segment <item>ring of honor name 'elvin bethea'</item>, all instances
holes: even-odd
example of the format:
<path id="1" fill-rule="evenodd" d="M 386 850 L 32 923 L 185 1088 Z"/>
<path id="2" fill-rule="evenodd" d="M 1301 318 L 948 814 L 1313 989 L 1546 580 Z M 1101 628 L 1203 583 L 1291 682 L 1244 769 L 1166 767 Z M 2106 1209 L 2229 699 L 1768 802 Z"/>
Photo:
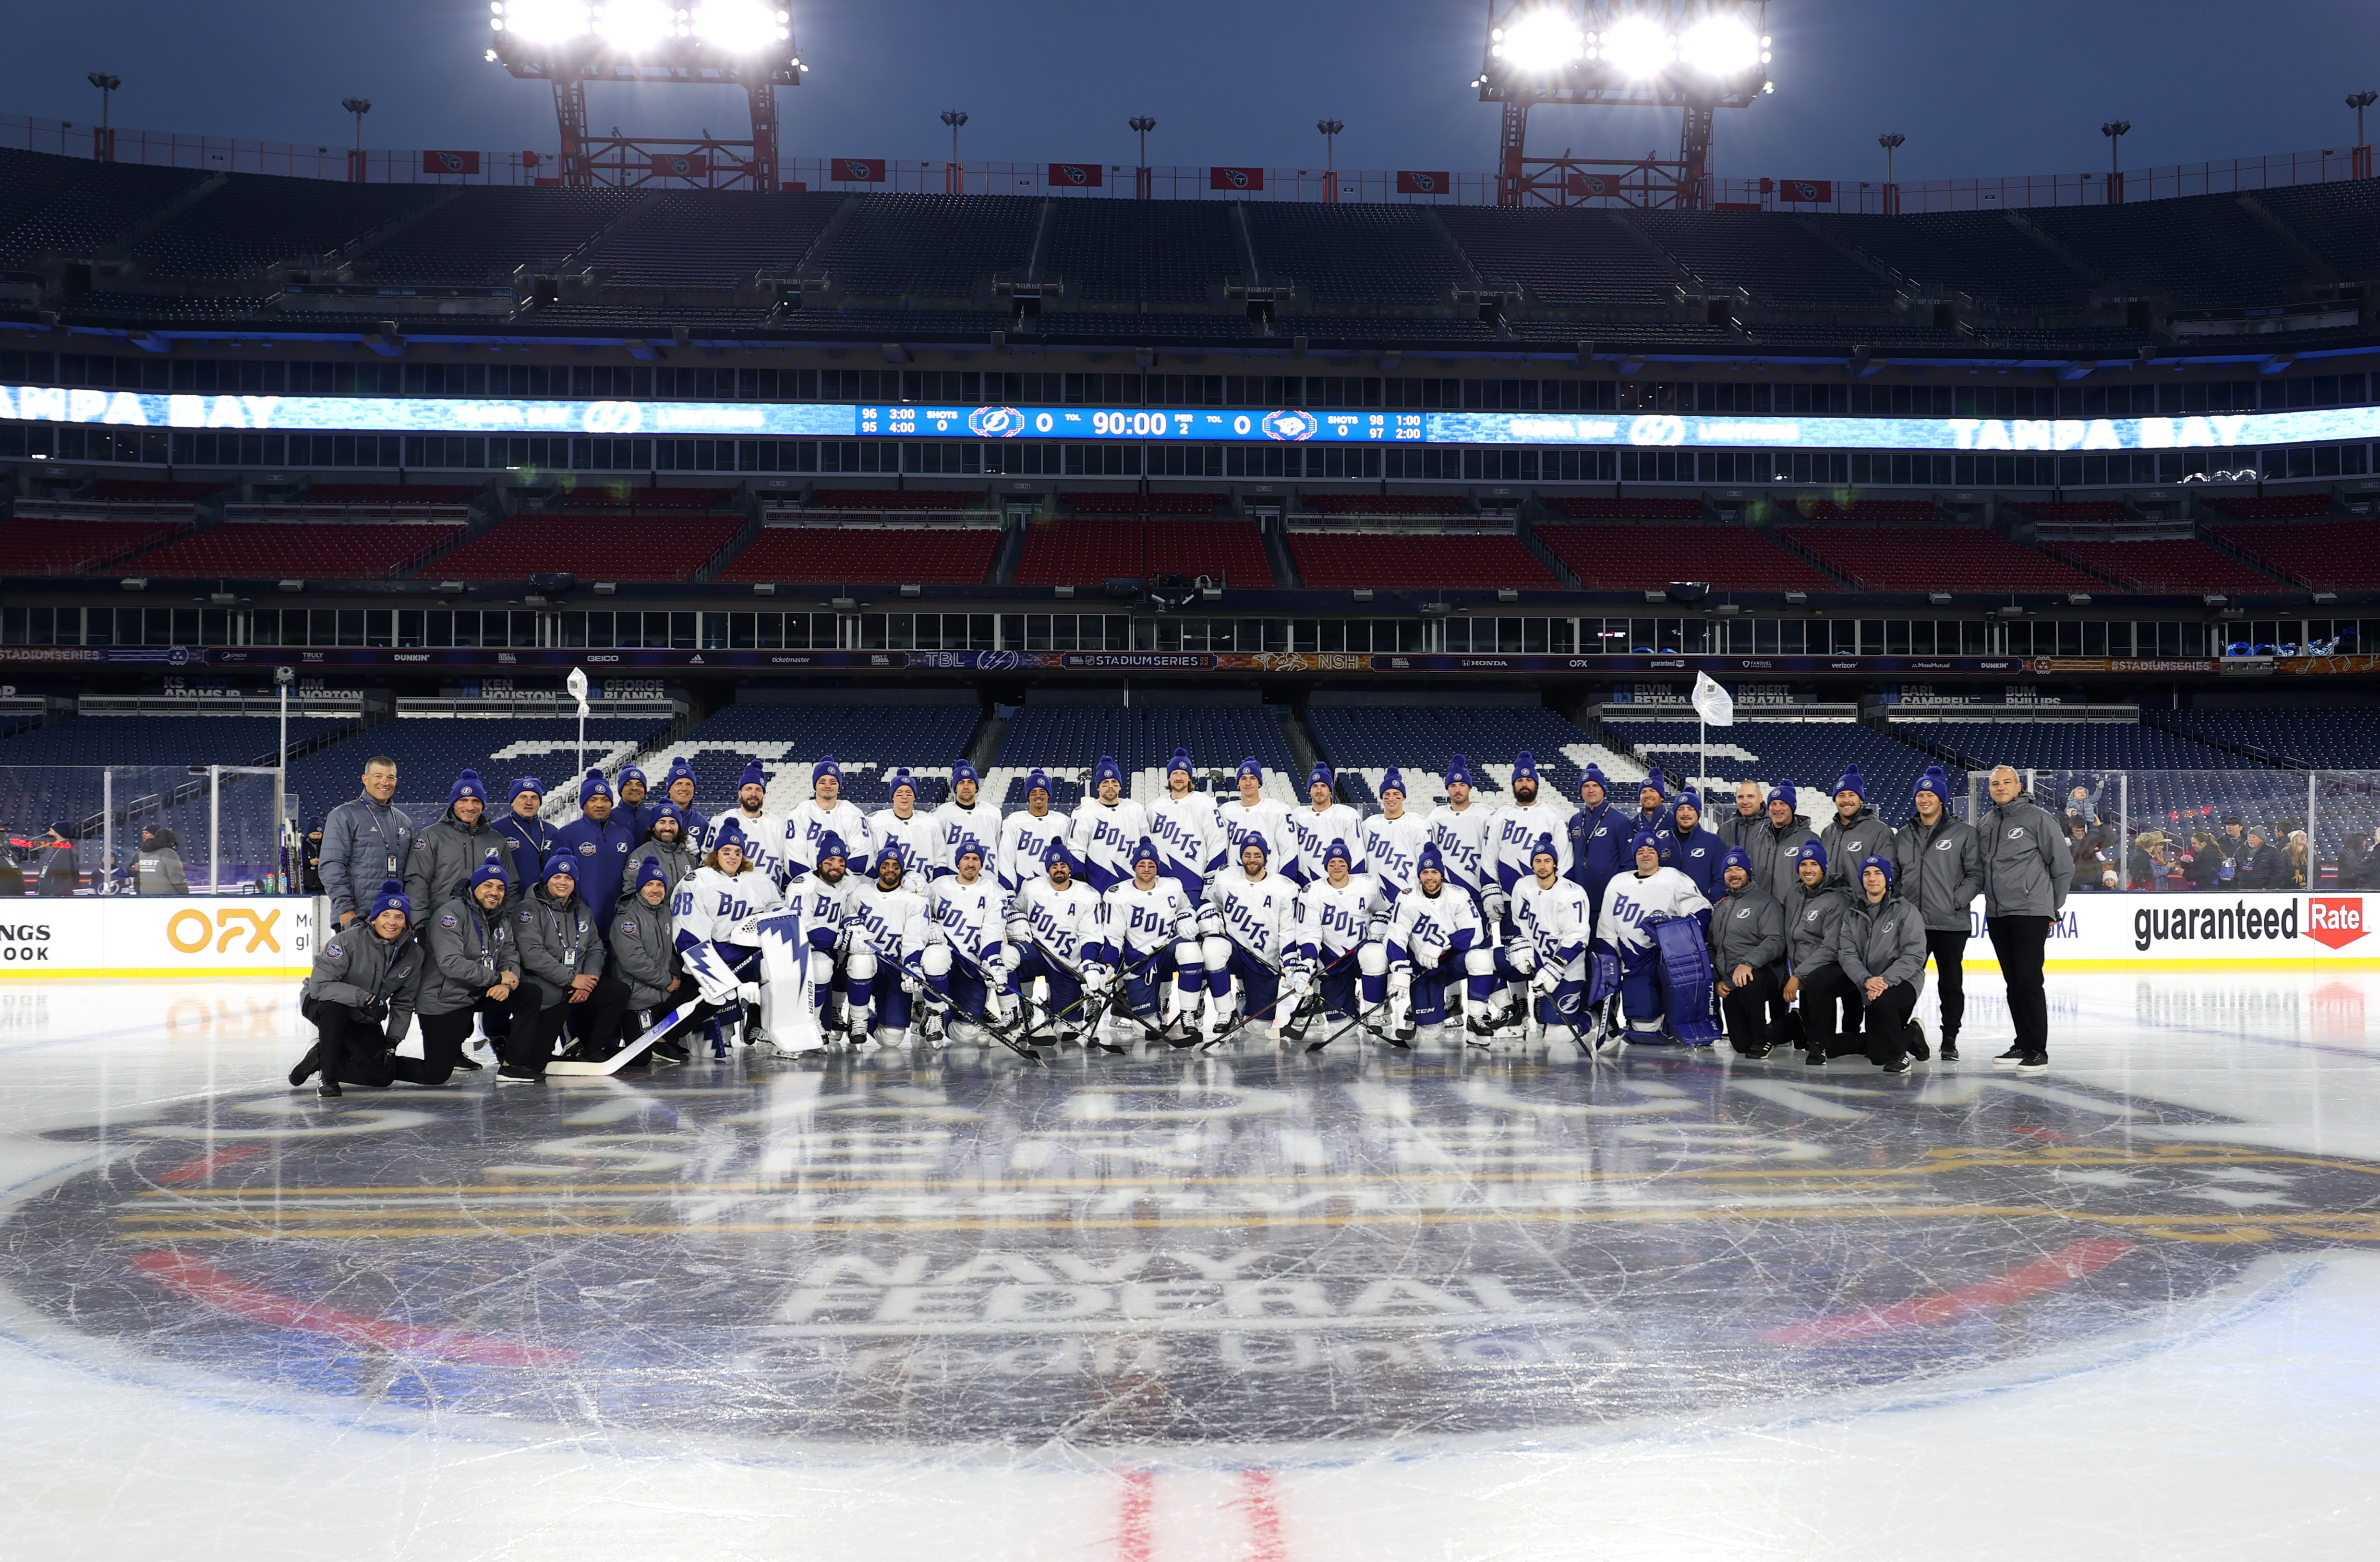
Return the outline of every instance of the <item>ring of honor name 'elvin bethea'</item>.
<path id="1" fill-rule="evenodd" d="M 2246 448 L 2380 438 L 2380 407 L 2150 418 L 2008 419 L 1727 416 L 1536 412 L 1390 411 L 832 404 L 602 400 L 597 401 L 180 394 L 0 384 L 0 420 L 209 430 L 624 436 L 891 436 L 1156 441 L 1287 441 L 1561 446 L 1930 451 L 2097 451 Z"/>
<path id="2" fill-rule="evenodd" d="M 2380 1240 L 2380 1164 L 2216 1142 L 2223 1120 L 2144 1099 L 2000 1075 L 1937 1076 L 1907 1094 L 1662 1061 L 1597 1070 L 1423 1054 L 1406 1062 L 1117 1060 L 1018 1074 L 959 1053 L 928 1073 L 835 1057 L 819 1070 L 650 1094 L 558 1081 L 534 1099 L 426 1093 L 334 1105 L 256 1092 L 164 1105 L 152 1120 L 52 1135 L 92 1145 L 92 1159 L 23 1195 L 0 1232 L 0 1280 L 53 1344 L 172 1374 L 250 1375 L 318 1405 L 802 1446 L 1219 1447 L 1591 1433 L 1912 1397 L 2109 1358 L 2184 1310 L 2249 1307 L 2317 1251 Z"/>

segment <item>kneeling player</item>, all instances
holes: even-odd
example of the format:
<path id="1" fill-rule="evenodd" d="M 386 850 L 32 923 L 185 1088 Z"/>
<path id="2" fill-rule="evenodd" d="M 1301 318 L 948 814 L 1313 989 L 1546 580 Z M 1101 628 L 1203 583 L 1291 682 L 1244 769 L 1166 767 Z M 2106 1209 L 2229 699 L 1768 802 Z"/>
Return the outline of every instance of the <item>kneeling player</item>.
<path id="1" fill-rule="evenodd" d="M 874 878 L 858 884 L 845 897 L 843 930 L 849 943 L 844 969 L 846 999 L 845 1033 L 854 1045 L 871 1038 L 891 1046 L 906 1043 L 911 1018 L 910 982 L 915 980 L 924 946 L 921 924 L 926 911 L 922 896 L 905 885 L 905 867 L 899 848 L 890 846 L 879 854 Z"/>
<path id="2" fill-rule="evenodd" d="M 848 875 L 847 846 L 838 832 L 825 831 L 816 845 L 817 857 L 812 872 L 787 888 L 790 899 L 800 909 L 813 1005 L 822 1034 L 845 1029 L 848 1005 L 846 970 L 852 940 L 845 927 L 847 900 L 857 886 Z"/>
<path id="3" fill-rule="evenodd" d="M 761 922 L 782 909 L 784 904 L 770 874 L 746 859 L 743 826 L 732 817 L 721 823 L 703 866 L 678 886 L 671 909 L 683 970 L 694 976 L 703 999 L 724 1006 L 740 997 L 743 1043 L 783 1050 L 774 1041 L 781 1019 L 776 982 L 766 981 L 769 962 L 763 960 Z"/>
<path id="4" fill-rule="evenodd" d="M 1616 958 L 1621 970 L 1620 994 L 1627 1023 L 1625 1032 L 1614 1031 L 1611 1042 L 1706 1041 L 1713 1031 L 1708 1019 L 1711 1002 L 1706 946 L 1710 904 L 1687 876 L 1660 863 L 1661 840 L 1654 831 L 1640 831 L 1631 843 L 1635 872 L 1614 878 L 1607 886 L 1597 925 L 1597 941 Z M 1662 923 L 1689 918 L 1703 975 L 1699 993 L 1691 991 L 1668 962 L 1685 946 L 1664 946 L 1657 933 Z"/>
<path id="5" fill-rule="evenodd" d="M 1042 983 L 1046 996 L 1034 1010 L 1029 1039 L 1038 1046 L 1079 1038 L 1087 1032 L 1083 963 L 1087 950 L 1097 943 L 1099 900 L 1096 893 L 1075 878 L 1076 861 L 1065 840 L 1052 841 L 1045 851 L 1043 875 L 1026 883 L 1017 896 L 1007 934 L 1019 952 L 1011 970 L 1019 996 L 1029 1003 L 1036 982 Z"/>
<path id="6" fill-rule="evenodd" d="M 1143 836 L 1129 853 L 1132 877 L 1110 888 L 1101 898 L 1099 936 L 1085 966 L 1086 980 L 1096 988 L 1121 982 L 1121 1007 L 1151 1037 L 1180 1047 L 1195 1042 L 1184 1017 L 1194 1015 L 1206 982 L 1196 910 L 1180 884 L 1161 872 L 1165 862 L 1152 837 Z"/>
<path id="7" fill-rule="evenodd" d="M 1388 936 L 1387 959 L 1392 974 L 1389 992 L 1393 1006 L 1401 997 L 1407 1009 L 1393 1033 L 1408 1045 L 1421 1026 L 1442 1026 L 1449 1019 L 1448 991 L 1459 982 L 1464 983 L 1474 1012 L 1484 1012 L 1496 986 L 1493 960 L 1479 908 L 1468 893 L 1449 882 L 1446 865 L 1436 844 L 1423 848 L 1417 865 L 1415 892 L 1398 897 Z"/>
<path id="8" fill-rule="evenodd" d="M 1210 1044 L 1244 1028 L 1268 1034 L 1283 1013 L 1281 1004 L 1302 993 L 1308 974 L 1296 956 L 1297 892 L 1285 877 L 1269 871 L 1270 844 L 1263 832 L 1247 828 L 1239 835 L 1238 867 L 1224 869 L 1210 885 L 1201 921 L 1210 1007 Z M 1232 983 L 1236 977 L 1240 986 L 1235 1006 Z"/>
<path id="9" fill-rule="evenodd" d="M 1009 952 L 1002 936 L 1004 892 L 987 870 L 984 844 L 972 835 L 964 835 L 954 846 L 952 874 L 938 880 L 928 889 L 919 964 L 929 1010 L 948 1022 L 951 1041 L 973 1042 L 978 1027 L 1004 1027 L 1008 1020 L 1002 1010 L 1010 984 Z"/>
<path id="10" fill-rule="evenodd" d="M 1510 915 L 1514 936 L 1493 951 L 1497 977 L 1504 982 L 1526 982 L 1534 1017 L 1548 1034 L 1560 1028 L 1583 1046 L 1591 1006 L 1589 989 L 1592 910 L 1584 889 L 1566 876 L 1555 838 L 1542 834 L 1529 856 L 1530 876 L 1517 880 L 1510 894 Z M 1488 1032 L 1508 1031 L 1517 1017 L 1508 1010 L 1488 1018 Z"/>
<path id="11" fill-rule="evenodd" d="M 1749 854 L 1739 846 L 1729 850 L 1721 861 L 1721 878 L 1728 891 L 1712 912 L 1710 937 L 1716 984 L 1731 1043 L 1738 1053 L 1754 1057 L 1768 1056 L 1774 1031 L 1790 1012 L 1782 995 L 1786 974 L 1786 941 L 1783 910 L 1753 877 Z"/>
<path id="12" fill-rule="evenodd" d="M 1388 967 L 1385 940 L 1388 906 L 1382 888 L 1373 875 L 1352 873 L 1354 855 L 1344 841 L 1333 838 L 1321 851 L 1321 877 L 1301 896 L 1300 958 L 1314 970 L 1318 997 L 1300 1010 L 1284 1039 L 1301 1042 L 1318 1012 L 1344 1019 L 1341 1031 L 1362 1021 L 1383 1002 Z M 1308 1048 L 1318 1051 L 1328 1038 Z"/>

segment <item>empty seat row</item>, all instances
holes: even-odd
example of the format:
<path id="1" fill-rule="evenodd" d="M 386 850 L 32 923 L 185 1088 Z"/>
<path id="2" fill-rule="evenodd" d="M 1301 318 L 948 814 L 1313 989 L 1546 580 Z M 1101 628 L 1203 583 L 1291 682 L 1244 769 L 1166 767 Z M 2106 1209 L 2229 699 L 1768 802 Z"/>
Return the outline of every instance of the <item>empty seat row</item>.
<path id="1" fill-rule="evenodd" d="M 686 581 L 726 546 L 745 523 L 742 517 L 686 515 L 647 519 L 605 516 L 520 514 L 461 544 L 438 561 L 440 577 L 459 580 L 526 580 L 540 573 L 571 573 L 584 578 Z"/>
<path id="2" fill-rule="evenodd" d="M 1416 588 L 1560 590 L 1560 584 L 1517 538 L 1508 535 L 1474 536 L 1291 533 L 1286 540 L 1301 581 L 1309 588 Z"/>
<path id="3" fill-rule="evenodd" d="M 2073 567 L 2034 552 L 1994 532 L 1979 529 L 1926 528 L 1780 527 L 1779 535 L 1865 589 L 1892 592 L 2089 592 L 2104 584 Z"/>
<path id="4" fill-rule="evenodd" d="M 792 582 L 911 584 L 964 586 L 986 583 L 1002 537 L 993 528 L 844 528 L 767 526 L 722 571 L 720 580 L 736 582 L 781 580 Z"/>
<path id="5" fill-rule="evenodd" d="M 233 519 L 202 532 L 173 542 L 138 556 L 126 567 L 142 575 L 173 578 L 295 579 L 335 580 L 382 580 L 395 577 L 464 533 L 460 524 L 420 522 L 287 522 Z"/>
<path id="6" fill-rule="evenodd" d="M 1150 579 L 1160 575 L 1205 576 L 1242 588 L 1270 588 L 1275 582 L 1258 528 L 1254 521 L 1218 519 L 1150 521 L 1074 519 L 1034 523 L 1028 529 L 1015 581 L 1021 585 L 1093 585 L 1111 578 Z"/>
<path id="7" fill-rule="evenodd" d="M 1721 590 L 1776 592 L 1793 590 L 1827 592 L 1840 589 L 1837 582 L 1762 534 L 1744 527 L 1707 525 L 1579 525 L 1541 523 L 1535 528 L 1536 537 L 1574 574 L 1585 590 L 1657 590 L 1680 580 L 1700 581 Z"/>

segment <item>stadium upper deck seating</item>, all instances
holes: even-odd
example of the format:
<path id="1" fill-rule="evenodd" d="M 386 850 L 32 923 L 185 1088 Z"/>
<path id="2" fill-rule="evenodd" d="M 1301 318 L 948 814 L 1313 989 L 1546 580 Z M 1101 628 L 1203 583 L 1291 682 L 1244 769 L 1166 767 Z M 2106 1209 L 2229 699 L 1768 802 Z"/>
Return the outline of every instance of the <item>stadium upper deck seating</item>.
<path id="1" fill-rule="evenodd" d="M 958 299 L 970 298 L 998 272 L 1020 271 L 1029 261 L 1039 203 L 1015 197 L 873 195 L 831 236 L 815 245 L 815 264 L 848 294 L 875 297 L 905 295 Z"/>
<path id="2" fill-rule="evenodd" d="M 1064 280 L 1068 299 L 1089 303 L 1148 301 L 1181 304 L 1205 301 L 1224 282 L 1250 280 L 1230 206 L 1218 201 L 1053 201 L 1039 275 Z M 1247 323 L 1242 319 L 1217 323 L 1245 332 Z M 1056 329 L 1058 317 L 1044 321 L 1044 330 Z M 1099 323 L 1103 317 L 1093 315 L 1085 323 Z"/>
<path id="3" fill-rule="evenodd" d="M 98 165 L 87 159 L 0 149 L 0 264 L 18 264 L 46 254 L 86 258 L 104 250 L 140 220 L 202 182 L 208 176 L 202 171 L 129 165 Z"/>
<path id="4" fill-rule="evenodd" d="M 303 502 L 316 506 L 337 506 L 359 508 L 387 507 L 403 508 L 429 506 L 451 506 L 468 504 L 479 491 L 471 484 L 336 482 L 316 482 L 308 485 Z"/>
<path id="5" fill-rule="evenodd" d="M 1913 526 L 1929 527 L 1938 523 L 1942 514 L 1931 502 L 1917 500 L 1853 500 L 1846 503 L 1825 497 L 1808 499 L 1796 507 L 1796 513 L 1805 521 L 1818 525 L 1844 523 L 1902 527 Z"/>
<path id="6" fill-rule="evenodd" d="M 127 566 L 143 576 L 172 578 L 284 579 L 362 580 L 392 578 L 461 535 L 465 527 L 456 523 L 289 522 L 233 519 L 199 534 L 176 541 L 138 556 Z"/>
<path id="7" fill-rule="evenodd" d="M 1824 220 L 1828 230 L 1918 285 L 1952 288 L 2006 308 L 2053 313 L 2080 309 L 2088 298 L 2090 282 L 1998 212 L 1912 214 L 1905 216 L 1830 215 Z"/>
<path id="8" fill-rule="evenodd" d="M 1691 498 L 1583 497 L 1551 497 L 1546 502 L 1561 516 L 1572 520 L 1623 520 L 1697 522 L 1705 519 L 1705 508 L 1701 500 Z"/>
<path id="9" fill-rule="evenodd" d="M 724 507 L 734 499 L 735 490 L 724 488 L 668 487 L 587 480 L 566 490 L 562 498 L 566 510 L 631 510 L 645 513 L 686 510 L 702 511 Z"/>
<path id="10" fill-rule="evenodd" d="M 811 494 L 805 507 L 815 510 L 874 513 L 901 512 L 956 512 L 978 508 L 984 500 L 980 490 L 949 489 L 817 489 Z"/>
<path id="11" fill-rule="evenodd" d="M 845 197 L 838 192 L 785 192 L 757 195 L 745 191 L 660 190 L 651 192 L 605 237 L 590 261 L 604 286 L 627 288 L 727 289 L 749 281 L 763 268 L 786 275 L 796 268 Z M 689 232 L 703 235 L 700 244 L 686 243 Z"/>
<path id="12" fill-rule="evenodd" d="M 1164 791 L 1163 767 L 1176 747 L 1186 747 L 1199 769 L 1198 780 L 1228 794 L 1234 784 L 1230 778 L 1244 757 L 1254 755 L 1266 769 L 1265 795 L 1287 801 L 1304 798 L 1304 783 L 1274 713 L 1259 706 L 1126 708 L 1082 705 L 1027 705 L 1010 719 L 992 772 L 985 777 L 987 793 L 1006 811 L 1025 807 L 1025 775 L 1037 767 L 1051 774 L 1053 809 L 1069 810 L 1081 800 L 1085 773 L 1102 755 L 1113 757 L 1130 779 L 1129 796 L 1150 801 Z"/>
<path id="13" fill-rule="evenodd" d="M 781 580 L 792 582 L 973 585 L 986 582 L 1000 544 L 1001 531 L 990 527 L 889 528 L 769 525 L 722 570 L 720 580 L 734 582 Z"/>
<path id="14" fill-rule="evenodd" d="M 2380 192 L 2368 178 L 2270 189 L 2255 192 L 2253 199 L 2288 226 L 2291 233 L 2323 258 L 2342 279 L 2380 276 Z"/>
<path id="15" fill-rule="evenodd" d="M 1369 494 L 1322 490 L 1301 493 L 1300 501 L 1306 509 L 1332 515 L 1364 517 L 1452 517 L 1472 514 L 1471 503 L 1460 494 Z"/>
<path id="16" fill-rule="evenodd" d="M 1228 500 L 1229 494 L 1211 493 L 1123 493 L 1065 492 L 1058 497 L 1076 516 L 1137 517 L 1142 515 L 1212 517 Z"/>
<path id="17" fill-rule="evenodd" d="M 1638 307 L 1674 302 L 1678 274 L 1663 256 L 1617 223 L 1609 213 L 1577 209 L 1449 206 L 1434 209 L 1487 284 L 1517 283 L 1548 306 L 1561 309 Z"/>
<path id="18" fill-rule="evenodd" d="M 1544 796 L 1574 807 L 1585 763 L 1597 763 L 1626 794 L 1626 783 L 1642 779 L 1645 769 L 1551 711 L 1537 707 L 1450 703 L 1403 706 L 1343 706 L 1317 703 L 1308 710 L 1308 724 L 1324 756 L 1341 771 L 1341 791 L 1364 812 L 1378 809 L 1377 788 L 1387 767 L 1399 768 L 1408 784 L 1408 806 L 1423 812 L 1444 799 L 1443 773 L 1453 753 L 1463 753 L 1473 768 L 1475 793 L 1490 805 L 1508 802 L 1510 768 L 1520 750 L 1530 750 L 1539 771 Z"/>
<path id="19" fill-rule="evenodd" d="M 2307 268 L 2288 246 L 2229 196 L 2204 196 L 2110 206 L 2044 208 L 2029 212 L 2026 218 L 2102 275 L 2120 292 L 2164 292 L 2184 306 L 2216 308 L 2293 301 L 2302 288 Z"/>
<path id="20" fill-rule="evenodd" d="M 1333 534 L 1291 532 L 1286 540 L 1300 579 L 1308 588 L 1416 588 L 1560 590 L 1560 583 L 1516 537 L 1501 534 L 1459 537 L 1439 535 Z"/>
<path id="21" fill-rule="evenodd" d="M 698 776 L 697 804 L 709 815 L 735 807 L 736 785 L 747 763 L 759 759 L 771 777 L 766 789 L 766 810 L 779 818 L 812 796 L 811 768 L 823 754 L 833 754 L 844 775 L 842 795 L 865 812 L 887 807 L 891 800 L 884 778 L 897 768 L 909 768 L 917 783 L 919 810 L 928 812 L 948 798 L 949 765 L 964 753 L 980 718 L 978 708 L 970 702 L 945 705 L 856 704 L 829 706 L 731 705 L 713 714 L 692 732 L 658 749 L 641 766 L 656 785 L 674 759 L 686 756 Z"/>
<path id="22" fill-rule="evenodd" d="M 1709 525 L 1575 525 L 1540 522 L 1535 528 L 1536 537 L 1568 567 L 1585 590 L 1658 590 L 1675 580 L 1694 580 L 1722 590 L 1777 592 L 1794 590 L 1825 592 L 1840 590 L 1840 584 L 1760 533 L 1742 527 Z"/>
<path id="23" fill-rule="evenodd" d="M 170 770 L 186 778 L 188 765 L 272 763 L 279 740 L 279 724 L 274 716 L 140 714 L 60 717 L 0 740 L 0 766 L 154 766 Z M 288 726 L 292 747 L 330 737 L 350 723 L 332 718 L 291 715 Z"/>
<path id="24" fill-rule="evenodd" d="M 1741 286 L 1761 301 L 1791 307 L 1855 309 L 1888 308 L 1893 290 L 1888 284 L 1803 228 L 1792 215 L 1780 213 L 1680 213 L 1665 211 L 1632 211 L 1626 217 L 1705 283 L 1716 287 Z"/>
<path id="25" fill-rule="evenodd" d="M 2209 508 L 2245 520 L 2313 519 L 2327 517 L 2333 508 L 2330 497 L 2327 494 L 2301 494 L 2266 496 L 2226 495 L 2206 501 Z"/>
<path id="26" fill-rule="evenodd" d="M 2105 585 L 2086 574 L 1981 529 L 1796 526 L 1779 529 L 1779 535 L 1868 590 L 1901 592 L 2089 592 Z"/>
<path id="27" fill-rule="evenodd" d="M 2279 592 L 2287 588 L 2207 544 L 2188 538 L 2134 541 L 2044 542 L 2044 551 L 2101 574 L 2132 591 L 2152 593 L 2214 592 L 2239 593 Z"/>
<path id="28" fill-rule="evenodd" d="M 545 189 L 528 201 L 511 188 L 457 188 L 426 214 L 367 249 L 355 262 L 356 275 L 377 282 L 457 285 L 507 283 L 518 268 L 550 273 L 638 200 L 633 192 L 601 188 Z M 721 239 L 716 231 L 704 227 L 705 244 L 684 246 L 689 260 L 707 252 Z M 645 198 L 652 202 L 667 199 L 658 194 Z"/>
<path id="29" fill-rule="evenodd" d="M 154 276 L 197 280 L 232 280 L 257 275 L 273 262 L 332 253 L 348 242 L 438 198 L 431 187 L 349 184 L 256 176 L 232 176 L 225 185 L 147 233 L 132 248 Z"/>
<path id="30" fill-rule="evenodd" d="M 1770 789 L 1781 779 L 1795 783 L 1801 812 L 1820 824 L 1833 816 L 1832 788 L 1849 763 L 1857 762 L 1868 788 L 1868 800 L 1888 823 L 1898 825 L 1908 817 L 1915 782 L 1936 761 L 1915 747 L 1863 726 L 1849 716 L 1805 720 L 1766 720 L 1744 716 L 1730 728 L 1701 731 L 1690 713 L 1676 708 L 1612 706 L 1601 713 L 1607 730 L 1674 775 L 1706 775 L 1731 792 L 1732 782 L 1750 779 Z M 1956 765 L 1945 765 L 1953 783 L 1954 803 L 1964 812 L 1964 778 Z M 1733 809 L 1731 795 L 1711 797 L 1711 813 L 1722 816 Z"/>
<path id="31" fill-rule="evenodd" d="M 1454 288 L 1469 283 L 1460 259 L 1444 245 L 1422 207 L 1373 204 L 1319 205 L 1266 202 L 1247 205 L 1246 215 L 1257 260 L 1266 279 L 1294 278 L 1303 297 L 1322 305 L 1349 308 L 1451 304 Z"/>
<path id="32" fill-rule="evenodd" d="M 71 576 L 103 567 L 169 539 L 188 524 L 164 520 L 103 520 L 42 518 L 37 521 L 25 518 L 10 529 L 6 549 L 6 567 L 9 573 L 42 576 Z"/>
<path id="33" fill-rule="evenodd" d="M 2380 526 L 2370 520 L 2304 521 L 2287 525 L 2227 525 L 2211 528 L 2211 533 L 2228 545 L 2289 577 L 2322 589 L 2380 590 L 2380 551 L 2374 544 L 2380 536 Z"/>
<path id="34" fill-rule="evenodd" d="M 440 578 L 461 580 L 527 580 L 539 573 L 572 573 L 587 579 L 686 580 L 727 545 L 746 522 L 742 516 L 663 515 L 655 517 L 519 514 L 462 544 L 437 561 Z"/>
<path id="35" fill-rule="evenodd" d="M 1205 518 L 1148 521 L 1077 519 L 1035 523 L 1028 531 L 1015 581 L 1021 585 L 1094 585 L 1111 578 L 1149 579 L 1160 574 L 1211 577 L 1235 587 L 1269 589 L 1275 583 L 1258 528 L 1254 521 Z"/>
<path id="36" fill-rule="evenodd" d="M 2032 501 L 2023 506 L 2024 511 L 2039 522 L 2057 525 L 2118 525 L 2127 520 L 2128 513 L 2120 501 Z"/>
<path id="37" fill-rule="evenodd" d="M 2380 771 L 2380 706 L 2366 704 L 2335 704 L 2317 709 L 2279 709 L 2228 711 L 2185 710 L 2144 713 L 2144 719 L 2190 738 L 2261 749 L 2281 763 L 2343 770 Z"/>

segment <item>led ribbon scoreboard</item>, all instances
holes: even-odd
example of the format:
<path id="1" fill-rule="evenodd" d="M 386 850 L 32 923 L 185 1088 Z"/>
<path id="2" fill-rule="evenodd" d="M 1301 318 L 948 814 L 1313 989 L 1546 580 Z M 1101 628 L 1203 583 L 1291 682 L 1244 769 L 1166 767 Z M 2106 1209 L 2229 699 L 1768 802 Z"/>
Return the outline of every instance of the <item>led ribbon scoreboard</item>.
<path id="1" fill-rule="evenodd" d="M 2380 438 L 2380 407 L 2147 418 L 2017 420 L 1373 410 L 1242 409 L 433 398 L 143 393 L 43 386 L 0 385 L 0 420 L 149 428 L 329 433 L 791 437 L 1293 443 L 1639 448 L 1936 451 L 2113 451 L 2251 447 Z"/>

